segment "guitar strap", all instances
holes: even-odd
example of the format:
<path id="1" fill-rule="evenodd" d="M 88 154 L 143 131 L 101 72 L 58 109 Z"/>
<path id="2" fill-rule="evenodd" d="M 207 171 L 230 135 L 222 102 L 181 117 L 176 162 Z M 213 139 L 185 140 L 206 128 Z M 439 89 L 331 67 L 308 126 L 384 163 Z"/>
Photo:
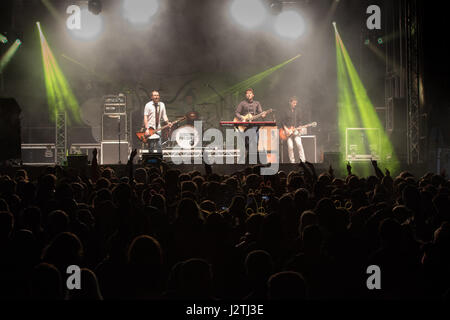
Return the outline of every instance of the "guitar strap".
<path id="1" fill-rule="evenodd" d="M 155 104 L 155 129 L 158 129 L 159 125 L 159 103 L 155 103 L 154 106 Z"/>

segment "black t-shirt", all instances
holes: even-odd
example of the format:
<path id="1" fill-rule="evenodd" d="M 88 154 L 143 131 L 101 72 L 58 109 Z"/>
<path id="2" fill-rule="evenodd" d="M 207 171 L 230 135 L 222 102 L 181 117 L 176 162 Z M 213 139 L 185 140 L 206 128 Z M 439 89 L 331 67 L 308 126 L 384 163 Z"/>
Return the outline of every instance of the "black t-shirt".
<path id="1" fill-rule="evenodd" d="M 281 127 L 285 126 L 289 128 L 292 127 L 297 127 L 303 124 L 304 124 L 303 113 L 299 108 L 295 108 L 293 112 L 291 107 L 284 109 L 284 111 L 281 116 L 280 127 Z"/>

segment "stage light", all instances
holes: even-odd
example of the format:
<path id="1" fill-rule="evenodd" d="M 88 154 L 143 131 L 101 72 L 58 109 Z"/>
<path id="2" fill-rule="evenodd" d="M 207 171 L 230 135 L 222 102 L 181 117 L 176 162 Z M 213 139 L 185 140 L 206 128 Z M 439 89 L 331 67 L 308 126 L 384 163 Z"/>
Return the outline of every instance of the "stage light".
<path id="1" fill-rule="evenodd" d="M 0 59 L 0 73 L 2 72 L 11 60 L 19 48 L 22 43 L 19 39 L 15 39 L 17 40 L 12 44 Z"/>
<path id="2" fill-rule="evenodd" d="M 279 14 L 276 18 L 275 23 L 275 29 L 278 34 L 283 37 L 294 39 L 298 38 L 305 33 L 305 23 L 303 17 L 297 12 L 289 10 L 290 11 L 284 11 Z"/>
<path id="3" fill-rule="evenodd" d="M 8 41 L 7 37 L 2 34 L 0 34 L 0 42 L 4 43 L 5 45 Z"/>
<path id="4" fill-rule="evenodd" d="M 95 15 L 89 11 L 86 7 L 81 9 L 81 29 L 76 29 L 68 31 L 76 38 L 83 40 L 91 40 L 99 36 L 103 29 L 103 18 L 99 15 Z"/>
<path id="5" fill-rule="evenodd" d="M 370 40 L 368 39 L 367 38 L 364 42 L 365 45 L 369 45 L 370 44 Z"/>
<path id="6" fill-rule="evenodd" d="M 99 0 L 89 0 L 88 3 L 88 9 L 91 13 L 95 15 L 99 15 L 102 10 L 102 2 Z"/>
<path id="7" fill-rule="evenodd" d="M 124 0 L 123 5 L 124 13 L 124 17 L 129 21 L 134 24 L 144 24 L 149 22 L 152 16 L 154 16 L 158 10 L 159 4 L 157 0 Z"/>
<path id="8" fill-rule="evenodd" d="M 267 14 L 267 10 L 260 0 L 234 0 L 231 6 L 231 14 L 237 23 L 249 28 L 253 28 L 261 24 L 264 20 Z"/>
<path id="9" fill-rule="evenodd" d="M 383 38 L 381 37 L 379 38 L 378 39 L 378 44 L 383 44 Z"/>

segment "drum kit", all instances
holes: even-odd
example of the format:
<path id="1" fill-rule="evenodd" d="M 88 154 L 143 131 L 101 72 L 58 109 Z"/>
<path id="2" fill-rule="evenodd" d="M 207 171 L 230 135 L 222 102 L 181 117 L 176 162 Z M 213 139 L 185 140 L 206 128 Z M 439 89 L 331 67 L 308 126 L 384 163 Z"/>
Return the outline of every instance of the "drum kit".
<path id="1" fill-rule="evenodd" d="M 194 125 L 194 121 L 201 120 L 197 111 L 192 111 L 187 113 L 184 117 L 186 117 L 186 124 L 180 124 L 179 126 L 173 127 L 168 131 L 164 138 L 166 139 L 162 144 L 165 148 L 171 147 L 175 147 L 177 146 L 184 149 L 195 148 L 199 146 L 200 140 L 200 134 L 197 129 Z"/>

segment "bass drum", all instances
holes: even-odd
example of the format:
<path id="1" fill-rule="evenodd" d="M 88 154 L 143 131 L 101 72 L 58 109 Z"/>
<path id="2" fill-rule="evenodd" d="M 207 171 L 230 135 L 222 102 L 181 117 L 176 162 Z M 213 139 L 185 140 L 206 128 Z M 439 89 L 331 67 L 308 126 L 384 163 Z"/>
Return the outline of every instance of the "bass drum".
<path id="1" fill-rule="evenodd" d="M 200 135 L 198 131 L 194 126 L 190 125 L 185 125 L 180 127 L 173 131 L 171 137 L 171 141 L 176 142 L 176 145 L 180 148 L 187 149 L 199 147 L 201 146 Z"/>

